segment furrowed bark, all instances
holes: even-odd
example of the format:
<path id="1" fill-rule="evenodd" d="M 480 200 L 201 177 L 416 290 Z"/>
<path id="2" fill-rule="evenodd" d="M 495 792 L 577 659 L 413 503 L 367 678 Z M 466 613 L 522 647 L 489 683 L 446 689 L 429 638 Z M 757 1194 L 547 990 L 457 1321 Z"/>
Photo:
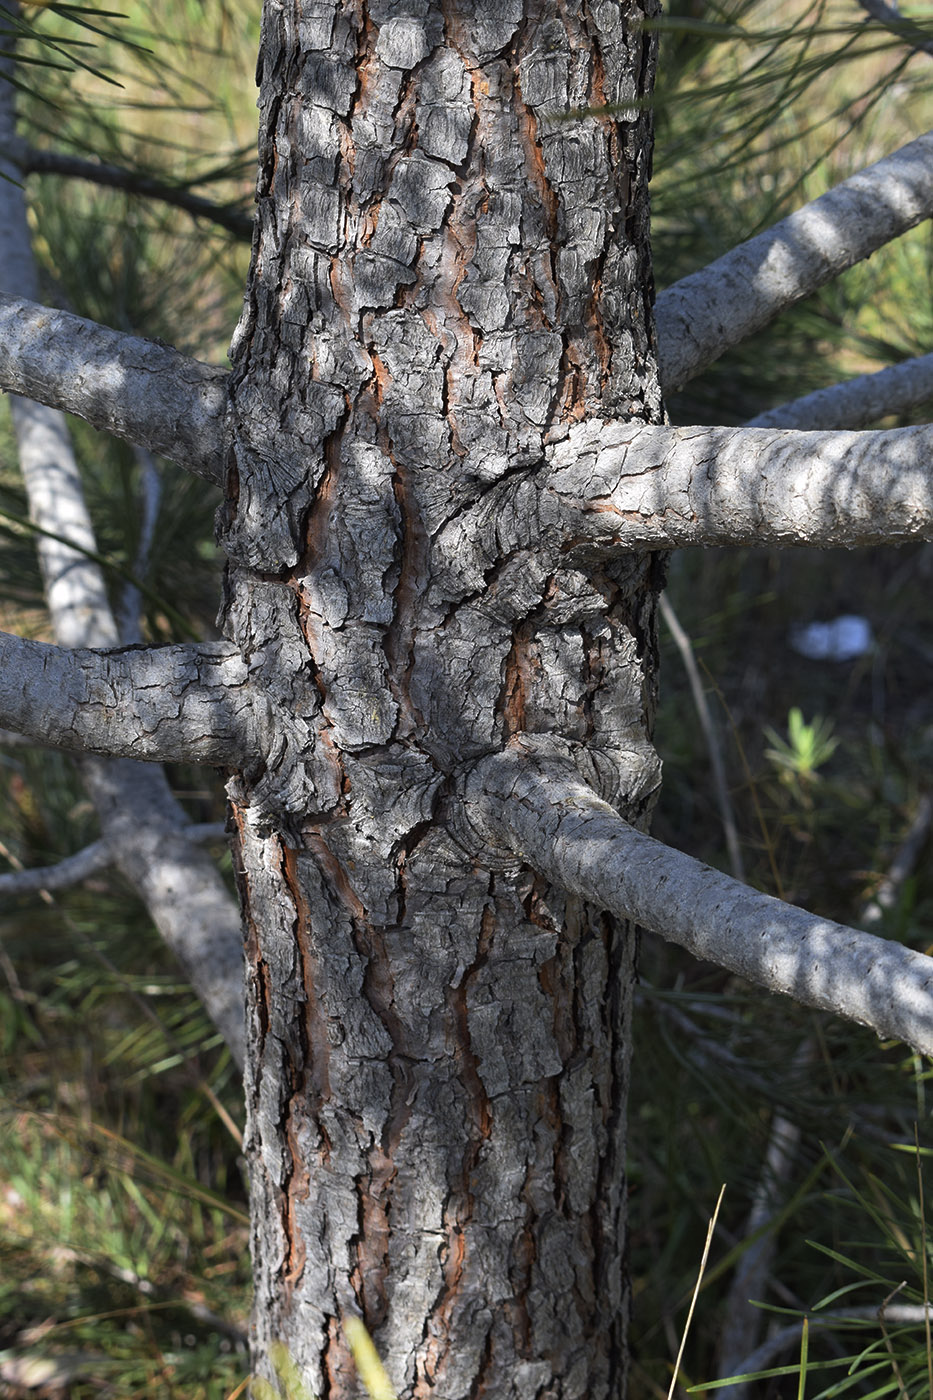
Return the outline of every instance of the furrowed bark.
<path id="1" fill-rule="evenodd" d="M 102 650 L 70 649 L 0 633 L 0 723 L 40 744 L 73 751 L 156 761 L 204 763 L 220 766 L 247 765 L 268 738 L 262 718 L 263 707 L 250 684 L 247 667 L 234 647 L 224 642 L 154 648 Z"/>
<path id="2" fill-rule="evenodd" d="M 899 150 L 863 170 L 777 224 L 659 294 L 655 308 L 662 387 L 667 394 L 676 390 L 729 349 L 763 327 L 783 310 L 807 296 L 846 269 L 933 214 L 933 132 L 929 132 Z"/>
<path id="3" fill-rule="evenodd" d="M 765 412 L 748 421 L 744 426 L 764 428 L 787 428 L 804 430 L 859 429 L 888 416 L 901 416 L 914 412 L 919 406 L 933 401 L 933 353 L 906 360 L 871 374 L 862 375 L 815 392 Z"/>
<path id="4" fill-rule="evenodd" d="M 362 1315 L 401 1395 L 609 1398 L 624 1388 L 624 1115 L 634 940 L 631 932 L 522 871 L 504 872 L 468 858 L 445 822 L 448 791 L 458 769 L 527 727 L 570 732 L 589 742 L 608 784 L 627 773 L 627 815 L 643 817 L 659 779 L 649 732 L 654 692 L 656 563 L 632 557 L 589 576 L 506 541 L 479 586 L 463 587 L 431 542 L 517 466 L 539 462 L 548 432 L 583 412 L 661 418 L 650 336 L 650 271 L 647 253 L 648 93 L 653 45 L 635 3 L 432 0 L 405 14 L 382 2 L 286 4 L 264 9 L 257 239 L 244 315 L 232 349 L 235 476 L 222 544 L 231 556 L 225 626 L 246 656 L 265 655 L 263 682 L 308 727 L 308 738 L 271 759 L 260 783 L 240 774 L 229 787 L 239 834 L 236 863 L 248 919 L 249 1004 L 248 1143 L 254 1231 L 256 1367 L 271 1380 L 268 1344 L 284 1342 L 308 1391 L 325 1400 L 357 1394 L 340 1316 Z M 631 103 L 624 120 L 564 116 Z"/>
<path id="5" fill-rule="evenodd" d="M 228 372 L 182 355 L 173 349 L 13 295 L 0 295 L 0 388 L 81 417 L 94 426 L 163 455 L 194 474 L 219 483 L 223 470 L 222 438 L 227 402 Z"/>
<path id="6" fill-rule="evenodd" d="M 922 1054 L 933 1055 L 933 959 L 899 944 L 818 917 L 757 891 L 635 830 L 580 777 L 561 744 L 528 737 L 509 752 L 482 761 L 464 785 L 467 817 L 480 833 L 565 888 L 764 988 L 871 1028 L 880 1038 L 900 1040 Z"/>
<path id="7" fill-rule="evenodd" d="M 537 546 L 545 557 L 562 555 L 589 569 L 594 561 L 630 550 L 744 544 L 851 546 L 933 537 L 933 428 L 925 426 L 888 431 L 813 433 L 745 428 L 665 427 L 593 422 L 572 427 L 564 440 L 547 449 L 546 467 L 493 488 L 438 536 L 434 552 L 463 586 L 478 587 L 499 556 L 505 538 L 530 551 Z"/>

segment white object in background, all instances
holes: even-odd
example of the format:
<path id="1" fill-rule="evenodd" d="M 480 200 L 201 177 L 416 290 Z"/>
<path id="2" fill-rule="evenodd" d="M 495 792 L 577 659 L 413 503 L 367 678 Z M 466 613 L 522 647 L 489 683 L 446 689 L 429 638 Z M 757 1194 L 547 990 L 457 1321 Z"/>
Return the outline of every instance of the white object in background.
<path id="1" fill-rule="evenodd" d="M 790 645 L 798 653 L 810 659 L 833 661 L 849 661 L 870 652 L 874 644 L 871 628 L 867 619 L 857 615 L 843 615 L 829 622 L 817 622 L 793 629 L 790 638 Z"/>

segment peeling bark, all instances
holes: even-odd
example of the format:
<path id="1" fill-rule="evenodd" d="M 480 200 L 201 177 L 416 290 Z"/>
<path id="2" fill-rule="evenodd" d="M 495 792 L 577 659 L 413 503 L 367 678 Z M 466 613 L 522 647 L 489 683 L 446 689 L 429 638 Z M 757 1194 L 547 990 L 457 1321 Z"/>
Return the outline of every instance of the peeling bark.
<path id="1" fill-rule="evenodd" d="M 634 934 L 523 871 L 468 857 L 447 817 L 457 772 L 525 731 L 576 735 L 628 817 L 644 820 L 659 780 L 650 734 L 656 667 L 654 603 L 662 572 L 648 557 L 623 558 L 590 576 L 505 535 L 482 577 L 464 582 L 456 569 L 476 501 L 541 458 L 549 440 L 583 415 L 661 419 L 651 338 L 646 189 L 650 132 L 643 106 L 654 56 L 636 3 L 423 2 L 402 11 L 387 0 L 322 0 L 310 10 L 287 1 L 264 9 L 257 233 L 246 305 L 232 350 L 234 448 L 222 542 L 230 557 L 224 626 L 296 728 L 258 780 L 240 774 L 230 785 L 250 965 L 248 1085 L 258 1366 L 271 1339 L 284 1340 L 310 1391 L 324 1400 L 356 1392 L 340 1315 L 362 1315 L 401 1394 L 606 1397 L 624 1389 L 624 1121 Z M 624 119 L 566 116 L 610 104 Z"/>

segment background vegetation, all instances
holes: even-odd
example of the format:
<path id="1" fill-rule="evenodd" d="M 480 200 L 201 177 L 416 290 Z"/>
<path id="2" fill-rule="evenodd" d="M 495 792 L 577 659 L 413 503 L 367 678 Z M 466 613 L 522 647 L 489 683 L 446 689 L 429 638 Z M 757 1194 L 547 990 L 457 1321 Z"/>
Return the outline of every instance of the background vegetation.
<path id="1" fill-rule="evenodd" d="M 249 1308 L 246 1203 L 239 1151 L 240 1093 L 235 1070 L 134 899 L 109 871 L 62 895 L 8 901 L 0 911 L 0 1395 L 233 1400 L 245 1379 L 243 1335 Z M 723 1181 L 727 1190 L 680 1377 L 703 1390 L 721 1371 L 720 1345 L 737 1318 L 734 1273 L 767 1247 L 754 1295 L 780 1310 L 748 1345 L 824 1300 L 876 1309 L 899 1284 L 896 1306 L 926 1298 L 923 1170 L 931 1141 L 925 1067 L 897 1047 L 756 993 L 653 939 L 644 939 L 631 1121 L 631 1269 L 635 1290 L 632 1395 L 666 1396 L 712 1207 Z M 721 747 L 740 854 L 748 881 L 848 923 L 864 918 L 906 832 L 922 826 L 933 748 L 930 546 L 864 552 L 684 551 L 671 560 L 669 601 L 692 643 Z M 662 287 L 929 126 L 932 59 L 866 16 L 855 1 L 677 0 L 663 21 L 654 184 L 655 266 Z M 239 0 L 132 0 L 118 17 L 56 4 L 23 12 L 34 33 L 22 97 L 23 133 L 37 146 L 96 156 L 246 211 L 250 208 L 258 5 Z M 242 296 L 248 248 L 231 234 L 165 203 L 50 174 L 28 178 L 31 218 L 48 301 L 221 361 Z M 929 225 L 884 250 L 720 362 L 669 404 L 674 422 L 737 422 L 820 385 L 927 350 L 933 323 Z M 218 587 L 210 489 L 163 463 L 155 544 L 140 558 L 141 474 L 131 451 L 74 424 L 88 494 L 118 603 L 129 571 L 144 572 L 143 635 L 160 642 L 210 634 Z M 663 698 L 657 733 L 667 777 L 654 828 L 662 838 L 727 869 L 729 858 L 709 756 L 681 654 L 665 628 Z M 0 852 L 8 868 L 49 864 L 94 839 L 94 816 L 68 759 L 13 746 L 0 748 Z M 925 1327 L 872 1323 L 811 1333 L 806 1394 L 931 1394 Z M 0 418 L 0 625 L 45 635 L 41 594 L 7 417 Z M 880 919 L 883 932 L 926 950 L 933 941 L 933 884 L 916 850 Z M 790 645 L 797 629 L 847 613 L 868 619 L 873 645 L 848 661 L 806 659 Z M 172 781 L 195 821 L 222 819 L 222 792 L 203 772 L 177 770 Z M 790 1395 L 798 1382 L 788 1375 L 757 1383 L 756 1395 Z M 800 1328 L 768 1365 L 795 1365 Z"/>

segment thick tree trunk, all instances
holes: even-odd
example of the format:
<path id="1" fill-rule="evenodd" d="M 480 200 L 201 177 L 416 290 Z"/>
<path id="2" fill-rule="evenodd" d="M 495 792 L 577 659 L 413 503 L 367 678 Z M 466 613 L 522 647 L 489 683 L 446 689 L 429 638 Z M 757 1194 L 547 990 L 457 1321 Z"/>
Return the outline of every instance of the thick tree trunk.
<path id="1" fill-rule="evenodd" d="M 651 329 L 647 193 L 652 45 L 636 0 L 314 0 L 266 0 L 261 57 L 259 215 L 246 305 L 233 347 L 234 385 L 224 543 L 230 557 L 225 624 L 274 710 L 281 743 L 230 782 L 250 964 L 247 1094 L 254 1229 L 256 1357 L 281 1340 L 320 1400 L 356 1393 L 340 1316 L 362 1315 L 401 1394 L 618 1396 L 625 1386 L 624 1136 L 633 932 L 545 885 L 519 864 L 484 860 L 453 799 L 460 776 L 522 731 L 559 735 L 592 784 L 630 820 L 643 823 L 659 780 L 650 734 L 655 678 L 654 602 L 660 570 L 647 555 L 586 574 L 501 532 L 496 563 L 479 578 L 459 566 L 457 519 L 514 469 L 531 465 L 582 416 L 661 420 Z"/>

